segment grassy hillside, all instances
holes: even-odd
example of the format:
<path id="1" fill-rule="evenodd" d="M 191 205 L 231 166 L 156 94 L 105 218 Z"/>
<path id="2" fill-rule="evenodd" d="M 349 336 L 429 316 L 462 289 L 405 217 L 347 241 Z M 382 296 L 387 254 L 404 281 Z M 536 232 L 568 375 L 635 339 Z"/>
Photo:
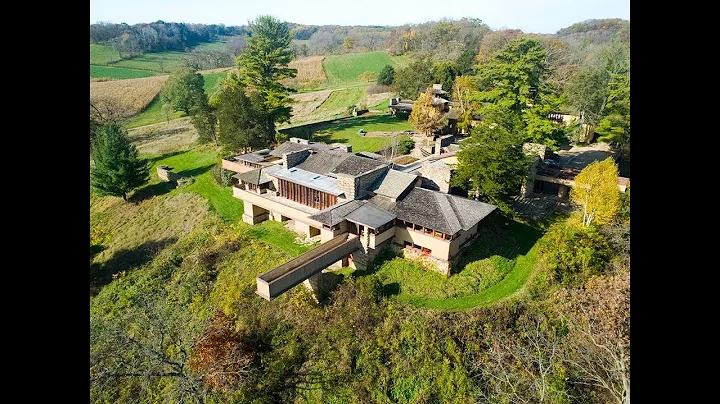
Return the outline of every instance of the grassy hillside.
<path id="1" fill-rule="evenodd" d="M 112 62 L 116 61 L 120 59 L 118 52 L 110 46 L 106 45 L 94 44 L 90 44 L 90 65 L 105 65 Z"/>
<path id="2" fill-rule="evenodd" d="M 367 80 L 362 80 L 357 77 L 365 72 L 379 73 L 385 65 L 400 66 L 407 64 L 407 57 L 391 57 L 387 52 L 381 51 L 376 52 L 355 53 L 327 56 L 324 60 L 323 65 L 327 78 L 327 88 L 335 88 L 349 86 L 366 86 L 370 84 Z"/>

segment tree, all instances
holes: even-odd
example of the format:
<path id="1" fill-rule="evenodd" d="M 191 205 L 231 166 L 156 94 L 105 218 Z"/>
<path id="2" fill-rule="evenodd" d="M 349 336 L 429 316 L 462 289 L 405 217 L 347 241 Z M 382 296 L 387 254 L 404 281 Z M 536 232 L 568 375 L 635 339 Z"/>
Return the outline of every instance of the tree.
<path id="1" fill-rule="evenodd" d="M 217 147 L 220 144 L 217 136 L 217 117 L 215 113 L 215 109 L 206 102 L 204 102 L 197 106 L 192 111 L 192 116 L 191 121 L 198 134 L 198 141 L 201 143 L 214 142 Z"/>
<path id="2" fill-rule="evenodd" d="M 149 169 L 147 160 L 139 158 L 136 147 L 130 143 L 130 140 L 122 127 L 114 123 L 108 123 L 98 129 L 93 140 L 90 154 L 94 164 L 90 171 L 90 180 L 92 188 L 100 195 L 120 196 L 127 202 L 127 193 L 149 181 Z"/>
<path id="3" fill-rule="evenodd" d="M 183 111 L 186 115 L 190 115 L 191 110 L 206 97 L 204 90 L 204 81 L 203 76 L 195 72 L 190 67 L 183 67 L 172 73 L 162 87 L 160 94 L 161 100 L 165 103 L 171 105 L 174 110 Z"/>
<path id="4" fill-rule="evenodd" d="M 394 81 L 392 86 L 393 92 L 402 98 L 409 99 L 416 99 L 420 93 L 424 92 L 433 82 L 434 78 L 432 68 L 432 61 L 428 58 L 416 58 L 406 67 L 398 70 L 394 76 Z"/>
<path id="5" fill-rule="evenodd" d="M 582 223 L 586 227 L 594 222 L 599 225 L 608 224 L 614 219 L 620 207 L 620 193 L 617 182 L 618 173 L 617 166 L 611 157 L 601 162 L 594 162 L 584 168 L 575 178 L 575 183 L 570 192 L 571 200 L 582 207 Z"/>
<path id="6" fill-rule="evenodd" d="M 473 74 L 474 70 L 475 55 L 473 51 L 469 49 L 465 49 L 460 55 L 456 61 L 457 73 L 459 76 Z"/>
<path id="7" fill-rule="evenodd" d="M 572 342 L 573 349 L 569 356 L 569 363 L 579 374 L 578 384 L 599 387 L 619 404 L 630 404 L 630 275 L 629 268 L 622 268 L 615 275 L 594 277 L 585 284 L 584 288 L 562 293 L 558 296 L 568 321 L 569 337 Z"/>
<path id="8" fill-rule="evenodd" d="M 442 84 L 442 88 L 447 91 L 451 90 L 454 83 L 455 78 L 458 74 L 457 73 L 457 67 L 455 63 L 451 61 L 436 61 L 433 66 L 433 78 L 434 83 L 438 83 Z"/>
<path id="9" fill-rule="evenodd" d="M 602 141 L 610 143 L 617 147 L 627 148 L 629 154 L 630 132 L 630 79 L 629 74 L 616 74 L 610 84 L 608 90 L 608 95 L 605 110 L 605 115 L 599 122 L 595 130 L 599 134 L 598 141 Z"/>
<path id="10" fill-rule="evenodd" d="M 417 128 L 422 134 L 429 135 L 433 134 L 437 129 L 437 128 L 443 124 L 443 120 L 446 119 L 440 106 L 433 105 L 433 94 L 430 88 L 423 93 L 413 105 L 412 111 L 408 119 L 409 123 Z"/>
<path id="11" fill-rule="evenodd" d="M 346 37 L 344 40 L 343 45 L 343 49 L 344 47 L 345 51 L 349 51 L 353 49 L 355 41 L 354 41 L 353 37 Z"/>
<path id="12" fill-rule="evenodd" d="M 385 65 L 380 72 L 377 79 L 377 84 L 384 85 L 388 86 L 393 84 L 395 72 L 394 68 L 390 65 Z"/>
<path id="13" fill-rule="evenodd" d="M 272 140 L 268 137 L 267 126 L 268 114 L 263 105 L 263 96 L 257 91 L 248 92 L 232 72 L 228 77 L 221 81 L 220 88 L 211 102 L 215 109 L 215 115 L 218 121 L 218 139 L 220 143 L 227 151 L 238 152 L 249 148 L 266 147 Z"/>
<path id="14" fill-rule="evenodd" d="M 455 174 L 451 180 L 451 185 L 469 189 L 476 199 L 480 199 L 495 205 L 505 213 L 511 213 L 511 199 L 518 194 L 522 183 L 528 174 L 529 162 L 528 157 L 522 152 L 522 140 L 519 132 L 515 129 L 519 123 L 512 121 L 514 116 L 507 111 L 499 110 L 486 115 L 481 123 L 472 129 L 470 138 L 462 142 L 460 150 L 457 154 L 458 162 Z"/>
<path id="15" fill-rule="evenodd" d="M 291 116 L 291 105 L 292 99 L 288 96 L 292 90 L 281 84 L 282 80 L 296 77 L 297 69 L 287 67 L 292 57 L 290 47 L 291 39 L 288 24 L 268 15 L 258 17 L 249 24 L 252 35 L 247 40 L 247 46 L 236 60 L 238 67 L 238 79 L 247 89 L 258 93 L 260 104 L 265 112 L 263 115 L 265 119 L 264 126 L 266 137 L 270 142 L 275 142 L 275 124 L 289 121 Z"/>
<path id="16" fill-rule="evenodd" d="M 458 104 L 459 115 L 457 125 L 459 130 L 465 133 L 469 133 L 472 121 L 472 111 L 479 109 L 479 106 L 474 104 L 471 98 L 471 94 L 477 91 L 473 78 L 469 76 L 457 76 L 453 85 L 451 95 L 452 100 Z"/>

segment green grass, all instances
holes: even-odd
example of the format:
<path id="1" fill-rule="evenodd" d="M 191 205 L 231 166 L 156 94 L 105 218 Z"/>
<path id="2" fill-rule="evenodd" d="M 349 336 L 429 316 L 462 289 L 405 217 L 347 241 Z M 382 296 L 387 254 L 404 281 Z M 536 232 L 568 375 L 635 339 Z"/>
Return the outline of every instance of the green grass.
<path id="1" fill-rule="evenodd" d="M 125 59 L 114 64 L 113 66 L 144 70 L 149 70 L 163 74 L 167 74 L 183 66 L 183 59 L 186 53 L 178 51 L 164 51 L 162 52 L 146 53 L 140 56 L 137 56 L 130 59 Z"/>
<path id="2" fill-rule="evenodd" d="M 153 124 L 164 122 L 167 121 L 162 111 L 162 103 L 158 95 L 143 111 L 138 114 L 127 119 L 124 124 L 126 128 L 133 128 Z M 205 81 L 204 88 L 209 97 L 213 94 L 210 93 L 215 89 L 215 86 L 220 78 L 224 77 L 227 72 L 219 72 L 215 73 L 203 74 Z M 174 111 L 169 118 L 170 120 L 179 118 L 186 115 L 181 111 Z"/>
<path id="3" fill-rule="evenodd" d="M 357 77 L 367 71 L 379 73 L 385 65 L 390 65 L 396 68 L 407 64 L 407 57 L 391 57 L 387 52 L 381 51 L 376 52 L 354 53 L 327 56 L 323 62 L 323 67 L 327 76 L 327 84 L 326 88 L 332 88 L 358 86 L 362 86 L 367 87 L 370 83 Z"/>
<path id="4" fill-rule="evenodd" d="M 368 106 L 368 109 L 373 110 L 379 110 L 384 112 L 388 110 L 390 100 L 388 98 L 380 103 L 372 106 Z"/>
<path id="5" fill-rule="evenodd" d="M 361 102 L 365 92 L 363 88 L 351 88 L 347 89 L 333 91 L 327 99 L 317 108 L 316 112 L 318 116 L 325 115 L 329 115 L 328 117 L 338 114 L 342 114 L 346 111 L 348 106 L 355 105 Z"/>
<path id="6" fill-rule="evenodd" d="M 368 132 L 382 131 L 387 132 L 410 130 L 414 129 L 406 120 L 392 115 L 382 115 L 366 116 L 336 121 L 306 127 L 292 128 L 285 130 L 289 135 L 307 139 L 309 135 L 312 141 L 331 143 L 346 143 L 352 145 L 354 152 L 366 151 L 375 152 L 383 149 L 389 146 L 388 137 L 371 137 L 359 135 L 357 130 L 362 129 Z"/>
<path id="7" fill-rule="evenodd" d="M 443 310 L 461 310 L 495 303 L 516 293 L 524 287 L 536 262 L 536 243 L 541 234 L 540 230 L 518 222 L 511 222 L 506 226 L 497 216 L 487 219 L 478 239 L 462 251 L 460 259 L 460 270 L 449 277 L 425 269 L 413 261 L 397 258 L 382 263 L 374 275 L 381 279 L 387 294 L 392 295 L 397 301 L 427 308 Z"/>
<path id="8" fill-rule="evenodd" d="M 101 65 L 105 65 L 111 62 L 119 60 L 119 53 L 110 46 L 106 45 L 94 44 L 90 44 L 90 64 Z"/>
<path id="9" fill-rule="evenodd" d="M 99 66 L 95 65 L 90 65 L 90 78 L 95 78 L 129 79 L 155 76 L 155 73 L 147 70 L 139 70 L 116 67 Z"/>
<path id="10" fill-rule="evenodd" d="M 292 256 L 296 256 L 309 250 L 315 245 L 301 245 L 295 243 L 295 239 L 299 234 L 286 228 L 284 223 L 268 220 L 252 227 L 248 230 L 253 235 L 266 243 L 277 247 Z"/>
<path id="11" fill-rule="evenodd" d="M 223 72 L 219 72 L 213 73 L 203 74 L 204 82 L 204 90 L 209 99 L 213 95 L 216 89 L 215 87 L 220 79 L 225 77 L 227 75 L 227 71 Z"/>
<path id="12" fill-rule="evenodd" d="M 120 67 L 128 69 L 151 71 L 160 74 L 168 74 L 177 69 L 183 65 L 183 60 L 187 53 L 180 51 L 167 51 L 146 53 L 142 55 L 126 59 L 120 60 L 118 52 L 114 50 L 111 46 L 95 44 L 90 44 L 90 65 L 105 65 L 112 64 L 113 67 Z M 194 48 L 220 49 L 226 45 L 226 41 L 220 41 L 211 43 L 198 43 Z"/>
<path id="13" fill-rule="evenodd" d="M 188 177 L 192 177 L 196 180 L 190 185 L 172 190 L 171 192 L 193 192 L 209 200 L 212 207 L 223 219 L 233 222 L 238 221 L 242 215 L 243 211 L 242 201 L 232 196 L 232 189 L 228 187 L 223 187 L 216 183 L 211 171 L 213 166 L 218 162 L 218 155 L 216 151 L 209 149 L 201 149 L 197 148 L 181 153 L 171 153 L 161 156 L 145 156 L 151 158 L 153 162 L 151 170 L 151 185 L 160 183 L 155 170 L 157 166 L 163 164 L 173 167 L 173 172 Z"/>
<path id="14" fill-rule="evenodd" d="M 156 96 L 146 109 L 140 113 L 127 119 L 124 123 L 125 128 L 133 128 L 153 124 L 164 122 L 167 121 L 162 111 L 162 103 L 159 96 Z M 185 116 L 184 112 L 180 111 L 171 112 L 169 119 L 176 119 Z"/>

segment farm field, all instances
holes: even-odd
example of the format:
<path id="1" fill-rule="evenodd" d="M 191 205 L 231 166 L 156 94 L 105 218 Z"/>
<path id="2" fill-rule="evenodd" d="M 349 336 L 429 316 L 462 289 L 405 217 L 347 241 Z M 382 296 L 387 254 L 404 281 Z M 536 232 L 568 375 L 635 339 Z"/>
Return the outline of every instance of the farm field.
<path id="1" fill-rule="evenodd" d="M 152 77 L 96 82 L 90 82 L 90 101 L 102 108 L 113 108 L 116 114 L 122 117 L 129 117 L 143 111 L 156 97 L 162 85 L 169 76 L 152 76 Z"/>
<path id="2" fill-rule="evenodd" d="M 93 79 L 99 78 L 122 79 L 127 79 L 148 77 L 156 75 L 156 73 L 151 71 L 124 68 L 120 67 L 90 65 L 90 78 Z"/>

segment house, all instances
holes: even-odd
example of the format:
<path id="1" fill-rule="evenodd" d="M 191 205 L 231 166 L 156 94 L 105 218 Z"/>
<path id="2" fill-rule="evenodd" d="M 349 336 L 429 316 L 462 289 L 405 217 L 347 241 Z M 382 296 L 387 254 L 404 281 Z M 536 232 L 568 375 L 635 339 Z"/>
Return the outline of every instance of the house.
<path id="1" fill-rule="evenodd" d="M 527 177 L 521 189 L 521 195 L 526 198 L 534 194 L 550 194 L 557 195 L 560 200 L 567 200 L 570 190 L 575 184 L 574 180 L 581 170 L 593 162 L 600 161 L 612 156 L 609 146 L 605 143 L 599 143 L 587 146 L 574 146 L 568 150 L 559 150 L 556 158 L 550 158 L 544 145 L 532 143 L 526 143 L 522 146 L 525 154 L 534 157 Z M 618 187 L 621 192 L 625 192 L 630 179 L 626 177 L 618 176 Z"/>
<path id="2" fill-rule="evenodd" d="M 455 134 L 458 132 L 457 127 L 457 123 L 459 115 L 458 111 L 451 108 L 454 104 L 449 99 L 449 93 L 442 89 L 442 84 L 434 84 L 430 89 L 433 95 L 432 101 L 432 105 L 444 112 L 447 123 L 437 127 L 437 133 L 444 134 Z M 399 98 L 391 98 L 388 108 L 390 113 L 394 115 L 401 114 L 409 115 L 412 111 L 415 100 L 403 100 Z"/>
<path id="3" fill-rule="evenodd" d="M 477 237 L 480 222 L 494 210 L 496 206 L 422 187 L 424 178 L 418 174 L 399 171 L 383 160 L 359 156 L 331 145 L 285 142 L 267 154 L 281 154 L 276 163 L 235 174 L 238 184 L 233 187 L 233 195 L 244 202 L 243 222 L 254 225 L 266 220 L 285 222 L 298 233 L 320 241 L 320 246 L 258 277 L 258 294 L 267 299 L 271 299 L 303 281 L 317 275 L 324 269 L 331 266 L 348 266 L 362 270 L 385 247 L 396 249 L 406 257 L 418 259 L 429 269 L 448 275 L 462 248 Z M 235 159 L 245 161 L 246 155 L 240 155 Z"/>

